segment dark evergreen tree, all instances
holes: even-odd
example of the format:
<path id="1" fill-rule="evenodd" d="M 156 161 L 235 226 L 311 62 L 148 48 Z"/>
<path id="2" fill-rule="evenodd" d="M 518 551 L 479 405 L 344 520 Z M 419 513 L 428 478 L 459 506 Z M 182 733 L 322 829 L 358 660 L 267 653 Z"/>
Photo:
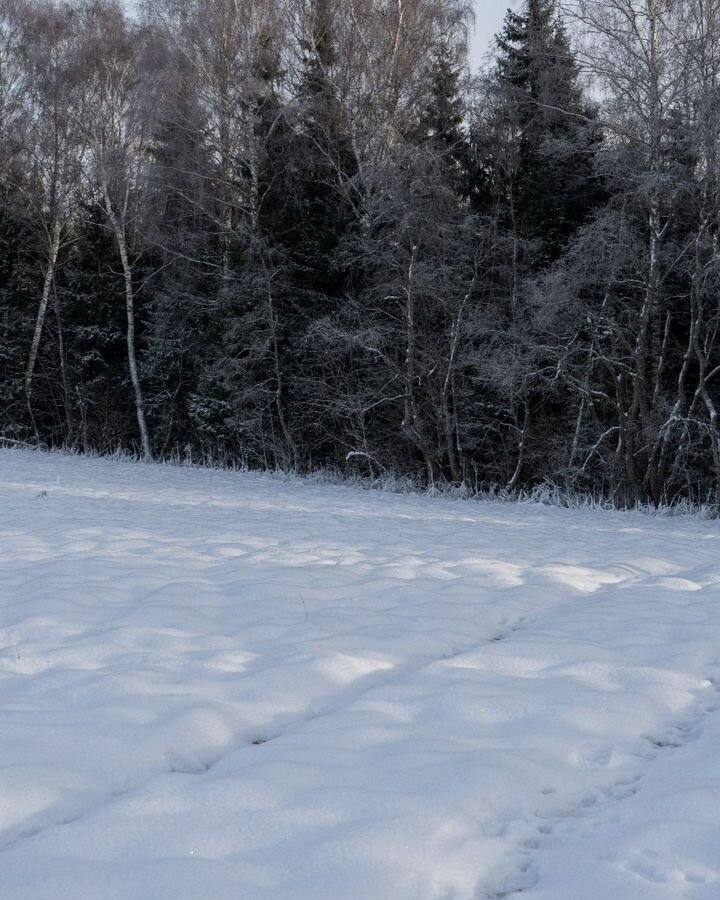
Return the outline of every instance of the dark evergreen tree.
<path id="1" fill-rule="evenodd" d="M 261 221 L 268 233 L 288 254 L 296 286 L 312 295 L 336 296 L 342 290 L 342 276 L 332 262 L 337 245 L 353 220 L 353 179 L 357 172 L 357 163 L 342 109 L 330 76 L 337 59 L 332 32 L 332 16 L 327 0 L 315 0 L 311 29 L 303 42 L 303 66 L 295 99 L 285 106 L 282 115 L 267 132 L 262 213 Z"/>
<path id="2" fill-rule="evenodd" d="M 37 249 L 30 230 L 21 213 L 19 199 L 7 186 L 0 194 L 0 436 L 15 440 L 31 439 L 33 435 L 23 383 L 26 349 L 29 345 L 33 324 L 33 306 L 41 278 L 37 264 Z"/>
<path id="3" fill-rule="evenodd" d="M 315 398 L 315 387 L 322 376 L 305 339 L 317 321 L 333 312 L 342 300 L 347 274 L 340 263 L 339 248 L 356 221 L 358 197 L 355 179 L 358 169 L 347 122 L 332 81 L 332 73 L 337 62 L 332 30 L 333 20 L 328 0 L 315 0 L 309 30 L 302 43 L 302 68 L 293 100 L 281 102 L 275 90 L 267 89 L 258 117 L 261 140 L 260 192 L 262 199 L 259 221 L 265 272 L 255 285 L 264 295 L 259 301 L 266 309 L 267 360 L 271 371 L 267 381 L 273 384 L 276 427 L 292 450 L 293 462 L 321 457 L 326 433 Z M 299 443 L 304 453 L 296 451 Z"/>
<path id="4" fill-rule="evenodd" d="M 206 174 L 210 169 L 196 87 L 186 60 L 175 57 L 167 67 L 165 101 L 157 122 L 156 136 L 151 148 L 151 171 L 152 195 L 147 205 L 154 213 L 147 223 L 151 269 L 157 273 L 145 287 L 150 314 L 143 368 L 147 386 L 147 405 L 156 427 L 161 453 L 190 444 L 197 438 L 189 413 L 208 359 L 208 348 L 219 342 L 215 329 L 217 285 L 221 259 L 220 242 L 208 208 L 210 202 Z"/>
<path id="5" fill-rule="evenodd" d="M 466 194 L 468 187 L 469 146 L 465 129 L 466 109 L 462 91 L 464 74 L 464 67 L 462 61 L 463 49 L 444 38 L 434 51 L 429 74 L 429 96 L 416 130 L 409 136 L 410 140 L 429 145 L 443 156 L 448 174 L 459 190 Z"/>
<path id="6" fill-rule="evenodd" d="M 595 109 L 585 98 L 580 84 L 577 64 L 554 0 L 527 0 L 521 12 L 508 11 L 502 32 L 497 37 L 498 55 L 496 73 L 496 133 L 504 134 L 510 146 L 505 149 L 504 207 L 512 212 L 512 222 L 507 223 L 522 241 L 534 243 L 530 257 L 534 271 L 557 258 L 567 241 L 602 199 L 602 185 L 593 168 L 601 137 Z"/>

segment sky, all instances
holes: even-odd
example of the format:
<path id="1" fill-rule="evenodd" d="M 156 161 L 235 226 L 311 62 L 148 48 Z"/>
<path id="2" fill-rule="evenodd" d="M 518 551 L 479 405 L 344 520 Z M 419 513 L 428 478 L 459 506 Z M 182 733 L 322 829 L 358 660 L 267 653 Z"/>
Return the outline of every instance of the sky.
<path id="1" fill-rule="evenodd" d="M 509 7 L 515 7 L 519 6 L 519 0 L 475 0 L 476 16 L 475 32 L 471 44 L 471 62 L 474 68 L 480 63 L 487 51 L 488 47 L 494 36 L 500 29 L 506 12 Z"/>

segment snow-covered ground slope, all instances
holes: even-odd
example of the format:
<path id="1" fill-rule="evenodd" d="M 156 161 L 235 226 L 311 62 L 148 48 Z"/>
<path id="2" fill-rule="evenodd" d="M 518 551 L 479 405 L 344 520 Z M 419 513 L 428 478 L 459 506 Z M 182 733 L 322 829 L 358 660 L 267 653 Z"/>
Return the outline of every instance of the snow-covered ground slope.
<path id="1" fill-rule="evenodd" d="M 27 900 L 479 900 L 520 896 L 525 900 L 718 900 L 720 896 L 720 525 L 696 520 L 441 501 L 272 478 L 7 451 L 0 452 L 0 898 Z"/>

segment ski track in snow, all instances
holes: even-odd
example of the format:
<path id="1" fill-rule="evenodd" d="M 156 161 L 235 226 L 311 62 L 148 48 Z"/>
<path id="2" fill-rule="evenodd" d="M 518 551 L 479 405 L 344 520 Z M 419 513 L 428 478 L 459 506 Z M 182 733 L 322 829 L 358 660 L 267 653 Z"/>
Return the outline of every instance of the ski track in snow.
<path id="1" fill-rule="evenodd" d="M 0 896 L 22 900 L 435 900 L 720 900 L 720 527 L 713 522 L 397 496 L 290 480 L 2 450 L 0 464 Z"/>

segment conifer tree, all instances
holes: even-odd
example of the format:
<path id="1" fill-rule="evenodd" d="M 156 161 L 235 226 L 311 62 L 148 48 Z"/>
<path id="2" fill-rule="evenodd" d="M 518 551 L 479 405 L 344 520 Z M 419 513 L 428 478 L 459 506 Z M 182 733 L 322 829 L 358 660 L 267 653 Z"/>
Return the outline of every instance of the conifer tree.
<path id="1" fill-rule="evenodd" d="M 300 286 L 311 294 L 336 295 L 342 287 L 331 261 L 339 241 L 352 220 L 352 178 L 357 172 L 357 163 L 341 106 L 337 99 L 332 73 L 337 60 L 332 30 L 332 14 L 327 0 L 314 0 L 307 33 L 302 42 L 302 66 L 295 100 L 286 107 L 282 119 L 268 132 L 266 180 L 269 186 L 263 211 L 265 225 L 287 252 Z"/>
<path id="2" fill-rule="evenodd" d="M 595 111 L 585 98 L 579 82 L 578 67 L 554 0 L 527 0 L 521 12 L 508 11 L 502 32 L 497 37 L 498 54 L 496 76 L 499 99 L 499 129 L 509 136 L 511 164 L 505 190 L 512 193 L 513 226 L 522 240 L 540 243 L 534 254 L 533 269 L 546 264 L 558 256 L 567 240 L 587 218 L 602 196 L 592 166 L 601 139 Z"/>
<path id="3" fill-rule="evenodd" d="M 468 190 L 468 142 L 464 126 L 466 111 L 462 92 L 464 71 L 463 50 L 444 36 L 435 48 L 429 73 L 428 99 L 415 132 L 410 136 L 411 140 L 427 144 L 441 154 L 444 160 L 447 173 L 457 190 L 465 195 Z"/>

